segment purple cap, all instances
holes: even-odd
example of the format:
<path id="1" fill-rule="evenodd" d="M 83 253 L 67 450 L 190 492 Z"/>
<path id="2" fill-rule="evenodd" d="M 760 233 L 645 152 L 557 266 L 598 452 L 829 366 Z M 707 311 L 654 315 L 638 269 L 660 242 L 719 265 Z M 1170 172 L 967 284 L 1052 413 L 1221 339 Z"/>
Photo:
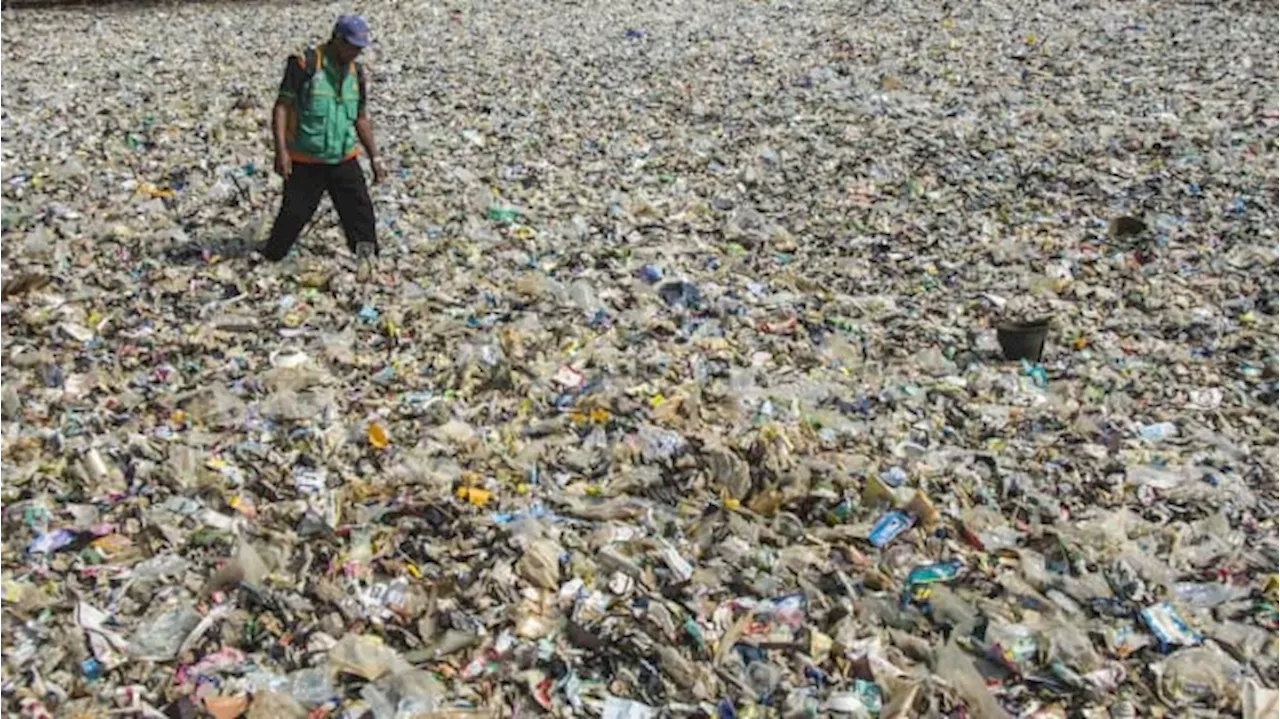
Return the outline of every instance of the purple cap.
<path id="1" fill-rule="evenodd" d="M 367 47 L 370 43 L 368 23 L 359 15 L 343 15 L 338 18 L 334 28 L 334 35 L 355 47 L 362 48 Z"/>

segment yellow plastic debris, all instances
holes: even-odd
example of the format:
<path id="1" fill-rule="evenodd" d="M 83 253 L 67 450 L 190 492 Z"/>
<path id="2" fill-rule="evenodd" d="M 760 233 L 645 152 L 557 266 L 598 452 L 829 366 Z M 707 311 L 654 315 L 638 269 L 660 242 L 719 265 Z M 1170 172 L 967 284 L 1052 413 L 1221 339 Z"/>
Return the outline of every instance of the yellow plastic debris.
<path id="1" fill-rule="evenodd" d="M 370 445 L 376 449 L 386 449 L 389 445 L 389 439 L 385 430 L 378 423 L 370 423 L 368 431 L 368 440 Z"/>
<path id="2" fill-rule="evenodd" d="M 473 487 L 459 487 L 455 495 L 464 500 L 477 507 L 483 507 L 492 499 L 492 493 L 484 489 Z"/>

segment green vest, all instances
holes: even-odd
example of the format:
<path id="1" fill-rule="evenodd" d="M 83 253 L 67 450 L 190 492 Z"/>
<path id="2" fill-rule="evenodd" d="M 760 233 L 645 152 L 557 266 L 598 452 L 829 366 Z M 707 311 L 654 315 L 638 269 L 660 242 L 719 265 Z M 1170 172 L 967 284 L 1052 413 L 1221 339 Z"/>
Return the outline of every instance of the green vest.
<path id="1" fill-rule="evenodd" d="M 322 47 L 306 51 L 308 68 L 316 67 L 305 90 L 295 101 L 294 125 L 287 144 L 290 153 L 297 159 L 333 164 L 339 163 L 355 152 L 358 140 L 355 125 L 359 108 L 359 82 L 355 62 L 343 68 L 325 54 Z"/>

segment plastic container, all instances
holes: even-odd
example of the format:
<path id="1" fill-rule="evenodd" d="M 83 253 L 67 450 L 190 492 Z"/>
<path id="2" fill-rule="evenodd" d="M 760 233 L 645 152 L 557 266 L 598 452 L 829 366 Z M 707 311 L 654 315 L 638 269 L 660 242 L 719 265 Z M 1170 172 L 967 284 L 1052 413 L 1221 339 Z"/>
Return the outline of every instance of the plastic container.
<path id="1" fill-rule="evenodd" d="M 1115 218 L 1110 222 L 1109 229 L 1110 236 L 1114 239 L 1137 236 L 1143 234 L 1147 229 L 1147 224 L 1141 219 L 1129 216 L 1120 216 Z"/>
<path id="2" fill-rule="evenodd" d="M 1050 325 L 1049 318 L 1025 322 L 1005 322 L 997 325 L 997 339 L 1005 359 L 1012 361 L 1026 360 L 1038 363 L 1041 359 Z"/>

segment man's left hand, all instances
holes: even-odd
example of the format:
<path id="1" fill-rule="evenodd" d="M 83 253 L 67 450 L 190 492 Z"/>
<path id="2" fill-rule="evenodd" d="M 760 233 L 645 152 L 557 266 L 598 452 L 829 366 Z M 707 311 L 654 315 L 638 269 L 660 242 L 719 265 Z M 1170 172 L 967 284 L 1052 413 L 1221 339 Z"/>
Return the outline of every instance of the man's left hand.
<path id="1" fill-rule="evenodd" d="M 377 185 L 382 183 L 386 177 L 386 170 L 384 161 L 380 158 L 374 158 L 371 163 L 373 171 L 373 184 Z"/>

